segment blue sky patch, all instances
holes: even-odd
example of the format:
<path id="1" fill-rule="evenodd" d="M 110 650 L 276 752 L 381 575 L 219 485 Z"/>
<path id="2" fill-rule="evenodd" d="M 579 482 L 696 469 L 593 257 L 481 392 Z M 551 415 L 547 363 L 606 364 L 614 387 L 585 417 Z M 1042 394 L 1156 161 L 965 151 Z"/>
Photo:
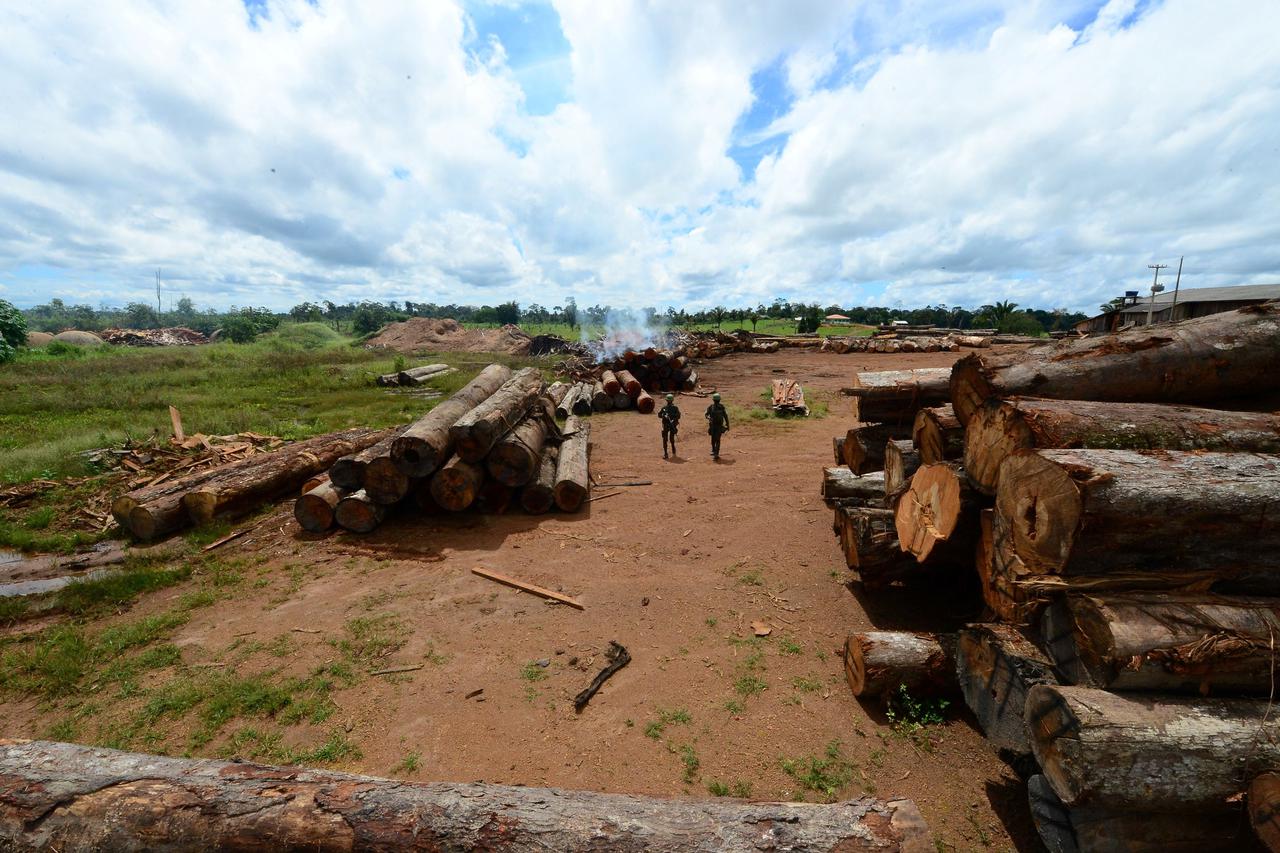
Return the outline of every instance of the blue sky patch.
<path id="1" fill-rule="evenodd" d="M 569 100 L 572 77 L 570 62 L 570 46 L 563 33 L 558 14 L 550 3 L 538 0 L 514 7 L 478 2 L 468 4 L 468 12 L 475 28 L 477 41 L 483 45 L 494 39 L 501 43 L 507 57 L 507 64 L 525 94 L 525 110 L 532 115 L 545 115 Z"/>

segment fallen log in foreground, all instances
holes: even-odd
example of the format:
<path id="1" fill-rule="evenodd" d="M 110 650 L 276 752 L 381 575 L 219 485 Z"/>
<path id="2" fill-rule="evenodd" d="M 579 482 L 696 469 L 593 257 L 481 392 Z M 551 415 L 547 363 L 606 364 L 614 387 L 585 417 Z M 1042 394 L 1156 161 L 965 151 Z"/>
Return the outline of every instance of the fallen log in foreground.
<path id="1" fill-rule="evenodd" d="M 484 368 L 477 377 L 410 426 L 392 445 L 391 457 L 410 477 L 419 478 L 429 476 L 445 463 L 453 451 L 454 441 L 451 430 L 458 420 L 492 396 L 512 375 L 512 371 L 504 365 L 492 364 Z"/>
<path id="2" fill-rule="evenodd" d="M 10 850 L 153 850 L 322 851 L 326 853 L 361 850 L 610 851 L 664 853 L 759 849 L 763 845 L 798 853 L 926 850 L 929 830 L 911 800 L 880 801 L 868 798 L 827 805 L 800 803 L 752 803 L 730 800 L 665 800 L 636 796 L 481 784 L 411 783 L 322 770 L 152 756 L 52 742 L 0 741 L 0 847 Z"/>
<path id="3" fill-rule="evenodd" d="M 530 367 L 521 369 L 490 396 L 458 419 L 449 430 L 456 454 L 465 461 L 473 463 L 481 462 L 495 444 L 522 420 L 543 389 L 543 382 L 539 369 Z M 586 403 L 589 413 L 590 402 L 588 397 Z"/>
<path id="4" fill-rule="evenodd" d="M 844 658 L 846 678 L 854 695 L 890 699 L 903 688 L 914 698 L 954 693 L 956 682 L 955 635 L 881 631 L 852 634 L 846 640 Z"/>
<path id="5" fill-rule="evenodd" d="M 1182 403 L 1202 403 L 1276 390 L 1280 385 L 1280 371 L 1275 370 L 1280 344 L 1280 302 L 1273 302 L 1171 324 L 1137 328 L 1115 334 L 1059 342 L 1023 352 L 994 355 L 971 355 L 956 363 L 950 378 L 950 399 L 961 422 L 967 425 L 980 406 L 991 397 L 1032 396 L 1071 400 Z"/>
<path id="6" fill-rule="evenodd" d="M 868 504 L 881 502 L 885 493 L 884 476 L 882 472 L 873 472 L 862 476 L 854 474 L 844 467 L 829 467 L 823 469 L 821 496 L 828 501 L 843 499 L 857 499 Z"/>
<path id="7" fill-rule="evenodd" d="M 394 443 L 409 427 L 406 425 L 386 435 L 376 443 L 351 454 L 346 455 L 336 460 L 329 468 L 329 478 L 337 487 L 347 491 L 355 491 L 365 487 L 365 474 L 368 464 L 375 459 L 388 456 Z"/>
<path id="8" fill-rule="evenodd" d="M 910 427 L 885 424 L 874 424 L 851 429 L 847 432 L 843 446 L 846 465 L 854 474 L 866 474 L 884 470 L 886 445 L 888 441 L 910 439 Z"/>
<path id="9" fill-rule="evenodd" d="M 315 533 L 321 533 L 329 530 L 334 524 L 336 506 L 347 493 L 327 479 L 307 491 L 296 499 L 294 507 L 294 517 L 303 529 Z"/>
<path id="10" fill-rule="evenodd" d="M 1003 623 L 968 625 L 959 632 L 957 656 L 957 679 L 967 704 L 974 714 L 989 743 L 1007 760 L 1021 764 L 1032 755 L 1024 715 L 1027 693 L 1038 684 L 1057 684 L 1051 663 L 1046 655 L 1016 629 Z"/>
<path id="11" fill-rule="evenodd" d="M 589 446 L 590 424 L 574 416 L 567 421 L 564 430 L 565 438 L 559 449 L 553 494 L 555 505 L 564 512 L 577 512 L 587 499 L 590 487 L 589 470 Z"/>

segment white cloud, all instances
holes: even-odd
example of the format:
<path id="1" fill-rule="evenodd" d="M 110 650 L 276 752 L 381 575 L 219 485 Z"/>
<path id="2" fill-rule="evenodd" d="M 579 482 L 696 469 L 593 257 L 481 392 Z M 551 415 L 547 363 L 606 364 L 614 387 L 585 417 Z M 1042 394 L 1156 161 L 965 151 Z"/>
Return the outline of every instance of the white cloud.
<path id="1" fill-rule="evenodd" d="M 544 116 L 526 113 L 519 75 L 506 67 L 507 45 L 482 43 L 455 3 L 274 2 L 253 27 L 242 7 L 224 2 L 78 4 L 50 2 L 0 13 L 0 107 L 9 120 L 0 140 L 0 288 L 23 305 L 48 299 L 122 302 L 147 295 L 154 267 L 200 304 L 288 304 L 322 298 L 525 303 L 706 304 L 768 301 L 777 295 L 819 301 L 975 304 L 1003 297 L 1029 305 L 1090 307 L 1145 278 L 1145 263 L 1187 255 L 1186 285 L 1279 279 L 1280 58 L 1257 34 L 1280 29 L 1280 8 L 1236 0 L 1215 5 L 1111 0 L 1087 27 L 1071 28 L 1079 3 L 904 3 L 556 2 L 573 69 L 568 101 Z M 746 173 L 732 157 L 739 122 L 753 103 L 752 74 L 780 60 L 795 102 L 771 128 L 786 144 Z"/>

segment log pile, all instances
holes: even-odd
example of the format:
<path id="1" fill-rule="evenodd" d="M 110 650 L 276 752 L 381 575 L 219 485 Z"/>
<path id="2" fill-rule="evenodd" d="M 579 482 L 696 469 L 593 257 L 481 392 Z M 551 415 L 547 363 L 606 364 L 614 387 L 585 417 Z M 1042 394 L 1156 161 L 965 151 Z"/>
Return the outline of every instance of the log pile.
<path id="1" fill-rule="evenodd" d="M 1251 826 L 1272 851 L 1280 844 L 1280 718 L 1273 712 L 1280 658 L 1280 415 L 1267 412 L 1280 388 L 1280 304 L 1271 303 L 1174 324 L 1064 341 L 1015 353 L 975 353 L 956 362 L 941 393 L 937 373 L 861 374 L 851 390 L 860 424 L 834 443 L 839 466 L 824 473 L 824 490 L 847 563 L 871 594 L 885 584 L 885 541 L 898 549 L 889 582 L 907 584 L 942 565 L 975 577 L 986 618 L 959 631 L 949 686 L 963 695 L 990 744 L 1029 781 L 1027 804 L 1050 850 L 1244 849 Z M 868 631 L 848 638 L 847 670 L 855 692 L 871 698 L 904 686 L 923 695 L 940 692 L 923 635 Z M 883 496 L 861 482 L 882 467 Z"/>
<path id="2" fill-rule="evenodd" d="M 830 336 L 824 339 L 820 345 L 820 351 L 839 354 L 852 353 L 883 353 L 894 354 L 901 353 L 950 352 L 958 350 L 961 346 L 959 339 L 952 337 L 894 336 L 872 336 L 851 335 L 846 337 Z"/>

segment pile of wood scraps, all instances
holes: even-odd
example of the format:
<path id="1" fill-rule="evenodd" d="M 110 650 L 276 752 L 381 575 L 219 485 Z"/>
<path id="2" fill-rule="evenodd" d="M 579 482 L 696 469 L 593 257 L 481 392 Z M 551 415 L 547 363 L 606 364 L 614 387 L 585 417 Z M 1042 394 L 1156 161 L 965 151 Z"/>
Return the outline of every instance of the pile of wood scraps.
<path id="1" fill-rule="evenodd" d="M 773 379 L 771 387 L 771 407 L 775 413 L 785 415 L 794 415 L 805 416 L 809 415 L 809 409 L 805 401 L 803 390 L 796 380 L 788 379 Z"/>
<path id="2" fill-rule="evenodd" d="M 1280 716 L 1273 712 L 1280 648 L 1280 414 L 1266 411 L 1280 387 L 1280 304 L 1275 302 L 1179 323 L 1060 342 L 1015 353 L 969 355 L 944 375 L 931 371 L 860 375 L 853 388 L 858 426 L 834 442 L 837 465 L 824 470 L 823 486 L 846 559 L 870 595 L 891 584 L 908 591 L 920 579 L 970 572 L 975 577 L 987 618 L 954 634 L 861 633 L 848 638 L 846 666 L 854 692 L 868 697 L 906 684 L 913 698 L 948 692 L 962 694 L 994 748 L 1028 779 L 1029 808 L 1046 845 L 1052 850 L 1242 849 L 1251 825 L 1270 850 L 1280 849 Z"/>

